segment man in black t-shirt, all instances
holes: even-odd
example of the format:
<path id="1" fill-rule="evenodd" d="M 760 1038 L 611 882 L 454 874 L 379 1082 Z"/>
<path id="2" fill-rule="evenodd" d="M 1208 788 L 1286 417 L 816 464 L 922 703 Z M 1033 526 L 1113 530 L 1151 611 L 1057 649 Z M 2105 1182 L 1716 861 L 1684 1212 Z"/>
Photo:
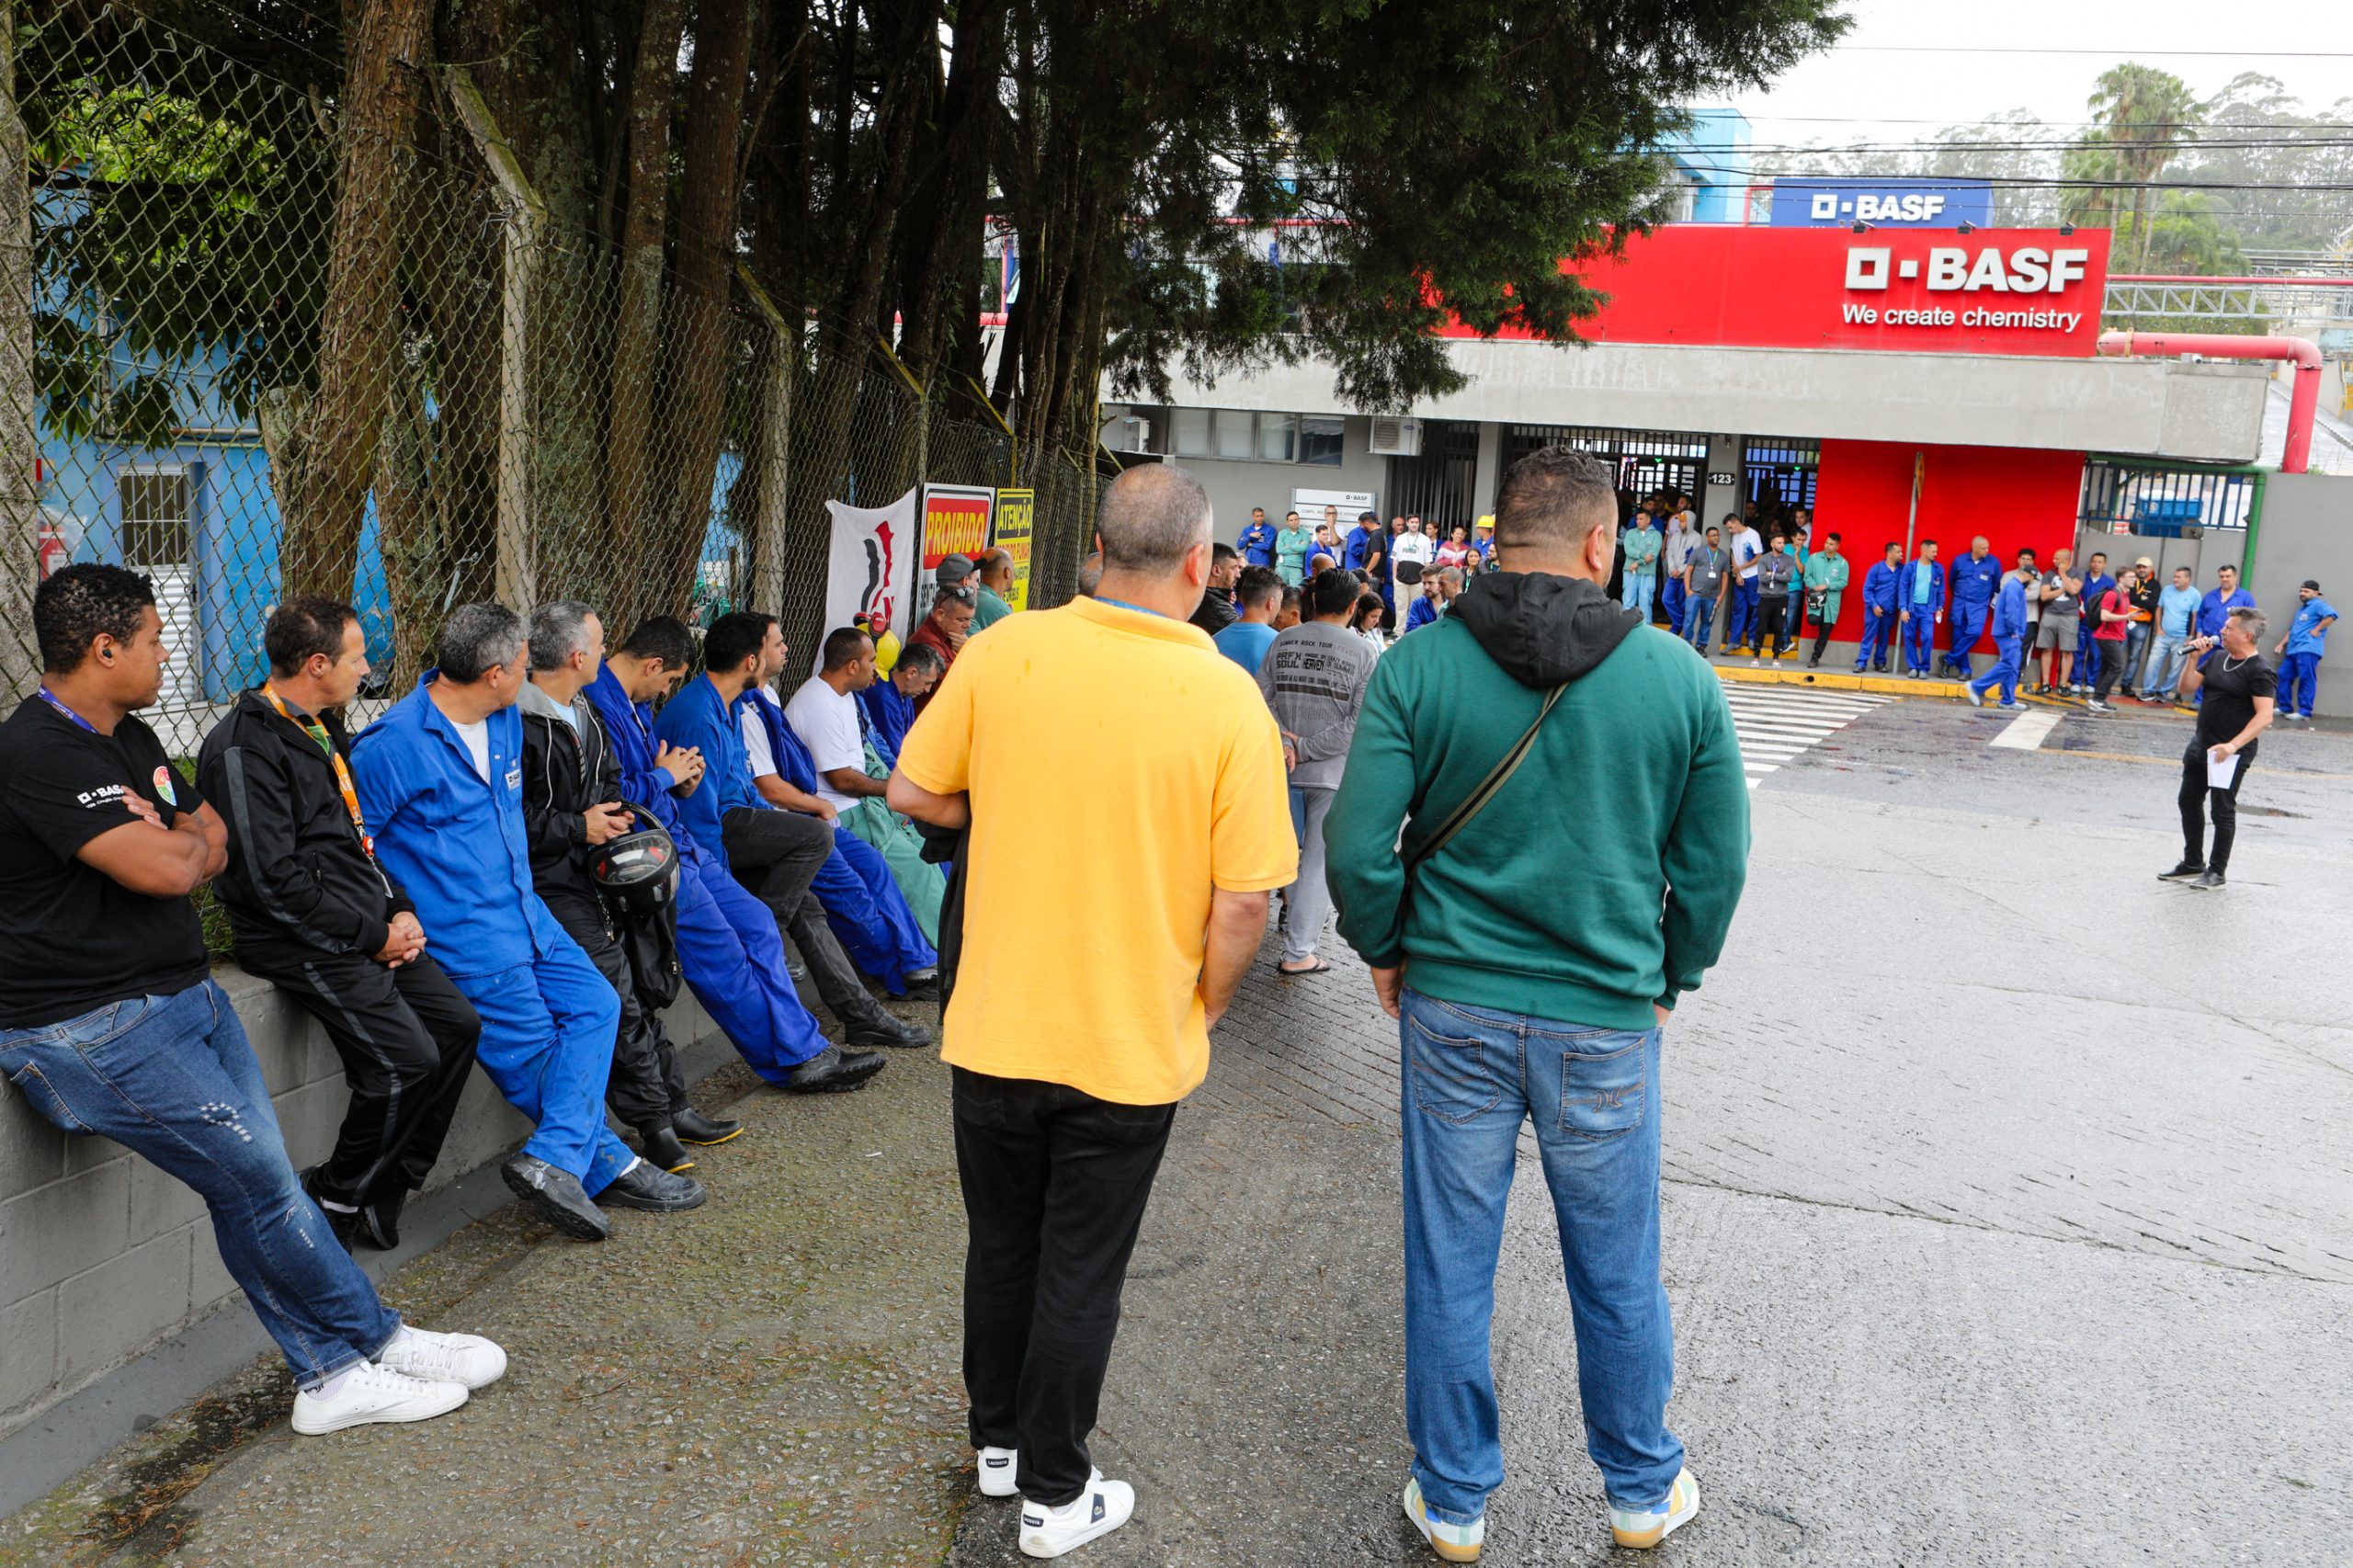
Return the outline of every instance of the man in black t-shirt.
<path id="1" fill-rule="evenodd" d="M 39 1113 L 69 1133 L 109 1136 L 193 1187 L 207 1201 L 223 1261 L 285 1356 L 300 1387 L 291 1424 L 306 1436 L 373 1422 L 418 1420 L 445 1413 L 505 1371 L 505 1353 L 485 1339 L 412 1330 L 383 1304 L 301 1189 L 284 1149 L 267 1085 L 227 995 L 212 979 L 189 892 L 224 869 L 226 836 L 222 822 L 132 712 L 155 701 L 166 653 L 149 579 L 119 567 L 77 563 L 40 583 L 32 616 L 44 669 L 42 687 L 0 726 L 0 1069 Z"/>
<path id="2" fill-rule="evenodd" d="M 2178 798 L 2185 840 L 2182 862 L 2160 877 L 2210 891 L 2222 887 L 2234 836 L 2236 794 L 2256 756 L 2257 736 L 2271 723 L 2275 711 L 2276 671 L 2263 663 L 2257 648 L 2268 623 L 2259 610 L 2243 606 L 2230 610 L 2219 635 L 2192 640 L 2178 689 L 2185 699 L 2203 691 L 2192 739 L 2185 754 L 2183 778 Z M 2205 817 L 2211 809 L 2213 841 L 2211 855 L 2205 852 Z"/>

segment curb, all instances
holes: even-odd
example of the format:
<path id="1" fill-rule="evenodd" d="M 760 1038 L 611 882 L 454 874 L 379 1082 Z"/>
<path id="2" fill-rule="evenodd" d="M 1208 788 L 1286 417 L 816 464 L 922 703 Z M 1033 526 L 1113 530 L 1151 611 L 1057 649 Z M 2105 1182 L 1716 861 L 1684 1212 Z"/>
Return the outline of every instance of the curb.
<path id="1" fill-rule="evenodd" d="M 1850 691 L 1893 697 L 1966 701 L 1962 681 L 1938 676 L 1925 680 L 1836 671 L 1716 665 L 1710 661 L 1721 679 L 1743 683 Z M 2119 706 L 2109 714 L 2093 716 L 2115 718 L 2177 718 L 2195 711 L 2177 705 L 2149 705 L 2135 703 Z M 2018 697 L 2021 708 L 2031 706 L 2063 712 L 2087 712 L 2081 699 L 2029 696 L 2022 687 Z"/>

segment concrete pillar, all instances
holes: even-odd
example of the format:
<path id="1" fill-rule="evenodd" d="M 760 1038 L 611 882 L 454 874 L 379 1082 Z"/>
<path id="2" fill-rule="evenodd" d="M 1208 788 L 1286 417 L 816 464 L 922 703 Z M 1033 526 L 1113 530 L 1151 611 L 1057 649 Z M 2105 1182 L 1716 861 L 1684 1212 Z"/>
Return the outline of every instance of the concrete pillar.
<path id="1" fill-rule="evenodd" d="M 1493 513 L 1502 477 L 1500 466 L 1502 425 L 1491 421 L 1480 423 L 1472 500 L 1472 512 L 1474 517 Z"/>
<path id="2" fill-rule="evenodd" d="M 1702 527 L 1719 522 L 1725 514 L 1741 512 L 1745 501 L 1744 471 L 1745 437 L 1736 435 L 1711 435 L 1708 439 L 1709 449 L 1703 496 L 1698 498 Z"/>

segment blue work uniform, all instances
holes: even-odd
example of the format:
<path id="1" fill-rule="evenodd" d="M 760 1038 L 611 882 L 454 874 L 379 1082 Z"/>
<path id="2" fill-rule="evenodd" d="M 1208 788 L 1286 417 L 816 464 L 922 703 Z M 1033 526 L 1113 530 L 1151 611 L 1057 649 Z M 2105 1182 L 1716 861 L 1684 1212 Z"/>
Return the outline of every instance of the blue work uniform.
<path id="1" fill-rule="evenodd" d="M 868 726 L 867 736 L 893 768 L 906 733 L 915 720 L 915 702 L 900 692 L 891 679 L 882 676 L 856 696 Z"/>
<path id="2" fill-rule="evenodd" d="M 908 972 L 936 966 L 938 959 L 880 851 L 835 824 L 834 849 L 810 885 L 829 926 L 858 970 L 881 982 L 893 996 L 906 994 Z M 743 744 L 739 714 L 723 701 L 707 676 L 694 677 L 663 708 L 654 727 L 656 736 L 669 744 L 700 749 L 706 769 L 701 786 L 679 803 L 682 817 L 702 848 L 724 866 L 727 858 L 721 824 L 724 812 L 732 809 L 775 810 L 756 789 Z"/>
<path id="3" fill-rule="evenodd" d="M 2098 609 L 2106 596 L 2116 586 L 2116 578 L 2107 574 L 2086 575 L 2081 597 L 2082 612 L 2078 626 L 2075 680 L 2088 687 L 2097 686 L 2102 659 L 2110 653 L 2110 643 L 2097 641 L 2094 634 L 2102 623 Z M 2122 657 L 2124 643 L 2113 642 L 2112 656 Z"/>
<path id="4" fill-rule="evenodd" d="M 477 1059 L 506 1101 L 535 1125 L 522 1151 L 572 1175 L 593 1198 L 635 1163 L 635 1156 L 607 1127 L 604 1098 L 622 1007 L 617 991 L 556 920 L 534 888 L 521 805 L 522 724 L 513 705 L 487 718 L 488 778 L 485 781 L 462 734 L 428 696 L 438 674 L 427 671 L 417 686 L 354 740 L 351 758 L 361 812 L 373 831 L 375 852 L 412 901 L 439 966 L 481 1016 Z"/>
<path id="5" fill-rule="evenodd" d="M 2277 707 L 2281 714 L 2292 712 L 2309 720 L 2316 700 L 2318 666 L 2325 653 L 2325 642 L 2328 628 L 2321 623 L 2335 619 L 2338 614 L 2324 598 L 2316 597 L 2300 605 L 2287 635 L 2278 674 Z"/>
<path id="6" fill-rule="evenodd" d="M 1274 565 L 1275 528 L 1271 523 L 1257 521 L 1245 526 L 1236 542 L 1237 551 L 1247 564 L 1270 568 Z"/>
<path id="7" fill-rule="evenodd" d="M 2255 598 L 2245 590 L 2240 587 L 2225 597 L 2219 589 L 2210 590 L 2201 598 L 2198 613 L 2198 631 L 2200 636 L 2218 637 L 2231 610 L 2239 608 L 2256 608 Z"/>
<path id="8" fill-rule="evenodd" d="M 624 798 L 645 808 L 672 835 L 680 853 L 680 872 L 676 903 L 680 972 L 691 991 L 754 1071 L 769 1083 L 784 1083 L 794 1067 L 822 1052 L 827 1045 L 820 1026 L 797 995 L 772 915 L 686 831 L 672 793 L 677 783 L 667 769 L 654 767 L 655 749 L 649 707 L 633 703 L 608 666 L 585 690 L 613 744 Z"/>
<path id="9" fill-rule="evenodd" d="M 1963 679 L 1974 675 L 1970 655 L 1983 636 L 2006 569 L 1990 552 L 1982 559 L 1966 553 L 1952 562 L 1949 573 L 1951 585 L 1950 642 L 1942 664 L 1958 671 Z"/>
<path id="10" fill-rule="evenodd" d="M 1368 562 L 1376 551 L 1385 552 L 1385 535 L 1381 529 L 1361 524 L 1350 531 L 1344 541 L 1343 567 L 1350 571 L 1365 569 Z"/>
<path id="11" fill-rule="evenodd" d="M 1971 688 L 1980 694 L 1997 685 L 2002 692 L 2001 706 L 2017 707 L 2017 689 L 2022 669 L 2023 640 L 2029 624 L 2024 585 L 2014 576 L 2003 573 L 1991 610 L 1991 631 L 1996 650 L 1996 663 L 1988 672 L 1971 680 Z"/>
<path id="12" fill-rule="evenodd" d="M 1418 628 L 1432 624 L 1439 616 L 1439 612 L 1434 605 L 1429 595 L 1426 594 L 1417 597 L 1410 607 L 1405 619 L 1404 631 L 1408 632 Z"/>
<path id="13" fill-rule="evenodd" d="M 1942 614 L 1945 591 L 1945 572 L 1941 563 L 1918 559 L 1900 568 L 1901 610 L 1909 612 L 1910 619 L 1901 622 L 1906 668 L 1923 675 L 1930 672 L 1936 626 Z"/>
<path id="14" fill-rule="evenodd" d="M 1870 667 L 1885 670 L 1897 620 L 1902 568 L 1890 568 L 1883 560 L 1867 571 L 1862 591 L 1864 624 L 1855 669 L 1859 673 Z"/>

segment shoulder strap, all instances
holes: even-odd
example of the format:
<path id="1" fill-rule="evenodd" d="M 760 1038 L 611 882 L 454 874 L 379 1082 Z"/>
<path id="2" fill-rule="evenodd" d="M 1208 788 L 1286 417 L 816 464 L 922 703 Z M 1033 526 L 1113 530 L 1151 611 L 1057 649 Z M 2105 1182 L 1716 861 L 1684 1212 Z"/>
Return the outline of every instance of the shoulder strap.
<path id="1" fill-rule="evenodd" d="M 1408 884 L 1420 865 L 1442 849 L 1496 795 L 1527 756 L 1543 723 L 1566 689 L 1566 682 L 1551 689 L 1535 719 L 1506 755 L 1495 766 L 1472 793 L 1443 820 L 1430 839 L 1415 850 L 1406 859 L 1404 872 Z"/>

